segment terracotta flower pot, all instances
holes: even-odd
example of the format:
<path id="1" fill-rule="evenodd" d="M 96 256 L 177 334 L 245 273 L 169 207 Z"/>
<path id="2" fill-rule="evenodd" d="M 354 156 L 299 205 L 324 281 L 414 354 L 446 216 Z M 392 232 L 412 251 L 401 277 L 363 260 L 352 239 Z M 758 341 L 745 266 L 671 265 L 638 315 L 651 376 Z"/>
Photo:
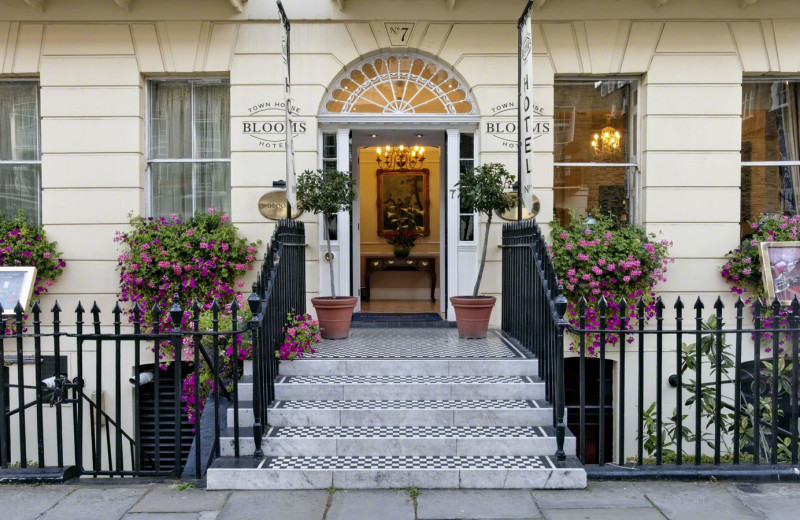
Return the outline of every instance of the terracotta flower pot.
<path id="1" fill-rule="evenodd" d="M 332 298 L 328 297 L 312 298 L 312 304 L 316 311 L 318 319 L 320 323 L 321 335 L 324 339 L 344 339 L 348 337 L 354 308 L 357 302 L 357 298 L 350 296 Z"/>
<path id="2" fill-rule="evenodd" d="M 468 296 L 457 296 L 449 298 L 455 310 L 458 332 L 460 338 L 471 339 L 481 339 L 486 337 L 488 332 L 488 327 L 492 310 L 496 301 L 496 297 L 486 296 L 480 296 L 476 297 Z"/>

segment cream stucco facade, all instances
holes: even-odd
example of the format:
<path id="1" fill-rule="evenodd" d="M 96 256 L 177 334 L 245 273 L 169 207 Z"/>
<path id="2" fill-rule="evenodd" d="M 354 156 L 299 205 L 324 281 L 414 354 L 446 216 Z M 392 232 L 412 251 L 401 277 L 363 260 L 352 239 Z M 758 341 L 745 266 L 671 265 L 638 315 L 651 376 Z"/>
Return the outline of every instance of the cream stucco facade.
<path id="1" fill-rule="evenodd" d="M 265 147 L 241 129 L 263 105 L 282 99 L 281 31 L 274 2 L 213 0 L 88 0 L 0 0 L 0 81 L 21 78 L 38 80 L 40 87 L 41 141 L 41 220 L 50 238 L 57 240 L 69 268 L 42 302 L 48 309 L 57 298 L 63 309 L 73 309 L 78 301 L 96 300 L 102 309 L 112 309 L 118 289 L 115 232 L 125 227 L 129 213 L 148 213 L 147 134 L 147 80 L 172 77 L 227 78 L 230 82 L 230 192 L 232 220 L 249 239 L 267 239 L 274 224 L 259 213 L 256 201 L 284 175 L 284 150 Z M 658 291 L 671 302 L 678 293 L 686 301 L 720 295 L 730 304 L 729 286 L 719 274 L 722 256 L 739 242 L 742 126 L 742 83 L 749 77 L 791 78 L 800 75 L 800 3 L 790 0 L 552 0 L 536 2 L 533 31 L 535 95 L 545 120 L 554 116 L 554 88 L 559 79 L 626 78 L 638 86 L 637 194 L 639 224 L 674 242 L 668 280 Z M 348 131 L 366 133 L 388 129 L 440 133 L 443 144 L 467 132 L 475 135 L 475 160 L 479 163 L 502 162 L 516 172 L 517 152 L 487 124 L 515 120 L 504 111 L 517 99 L 517 22 L 524 0 L 419 0 L 403 2 L 376 0 L 285 0 L 292 23 L 292 82 L 298 120 L 304 127 L 294 140 L 298 170 L 322 166 L 321 133 L 338 134 L 337 165 L 348 170 Z M 325 114 L 325 100 L 338 77 L 365 57 L 381 53 L 425 56 L 457 73 L 475 103 L 474 112 L 464 117 L 432 116 L 336 118 Z M 477 263 L 477 244 L 454 241 L 458 214 L 443 204 L 438 242 L 441 254 L 440 296 L 469 292 Z M 539 222 L 548 223 L 554 214 L 554 137 L 551 131 L 535 141 L 534 189 L 541 203 Z M 327 267 L 320 264 L 319 219 L 304 213 L 308 236 L 307 289 L 309 298 L 324 292 Z M 492 226 L 483 293 L 499 296 L 501 284 L 500 221 Z M 460 156 L 443 148 L 438 195 L 443 203 L 456 180 Z M 338 244 L 337 278 L 346 288 L 351 269 L 345 243 Z M 413 24 L 407 43 L 393 45 L 386 23 Z M 499 325 L 499 297 L 493 320 Z"/>
<path id="2" fill-rule="evenodd" d="M 177 76 L 230 78 L 231 88 L 231 217 L 249 238 L 266 237 L 272 225 L 258 212 L 256 201 L 284 172 L 283 150 L 268 150 L 240 130 L 257 104 L 281 99 L 280 29 L 273 2 L 246 2 L 241 13 L 227 1 L 171 2 L 133 1 L 126 12 L 112 1 L 75 2 L 64 0 L 41 1 L 42 12 L 22 0 L 6 0 L 0 9 L 0 79 L 35 78 L 41 86 L 42 221 L 49 235 L 59 242 L 70 267 L 48 296 L 70 309 L 79 299 L 96 299 L 105 308 L 112 306 L 117 289 L 114 232 L 124 226 L 129 212 L 147 212 L 146 137 L 147 79 Z M 800 6 L 791 1 L 763 0 L 743 9 L 733 0 L 690 2 L 675 0 L 657 8 L 647 0 L 602 1 L 551 0 L 533 12 L 536 96 L 545 117 L 553 116 L 553 85 L 557 78 L 625 75 L 639 81 L 640 142 L 639 151 L 641 224 L 673 240 L 676 261 L 661 292 L 686 294 L 726 293 L 728 288 L 718 274 L 721 256 L 738 242 L 742 80 L 748 75 L 792 75 L 800 71 Z M 458 72 L 476 103 L 474 120 L 451 127 L 477 132 L 477 162 L 501 161 L 516 170 L 516 152 L 485 131 L 498 108 L 514 101 L 516 94 L 516 18 L 523 2 L 440 1 L 398 2 L 313 0 L 286 4 L 292 23 L 292 64 L 293 92 L 305 130 L 295 140 L 298 170 L 318 167 L 320 160 L 318 137 L 323 100 L 337 76 L 364 56 L 381 51 L 425 54 Z M 552 134 L 536 142 L 535 186 L 542 206 L 539 220 L 544 223 L 551 219 L 553 171 Z M 319 293 L 319 243 L 316 219 L 303 215 L 309 225 L 308 295 Z M 491 246 L 483 292 L 497 295 L 500 285 L 500 252 Z M 392 46 L 385 22 L 414 22 L 407 45 Z M 429 119 L 407 127 L 424 128 L 433 122 Z"/>

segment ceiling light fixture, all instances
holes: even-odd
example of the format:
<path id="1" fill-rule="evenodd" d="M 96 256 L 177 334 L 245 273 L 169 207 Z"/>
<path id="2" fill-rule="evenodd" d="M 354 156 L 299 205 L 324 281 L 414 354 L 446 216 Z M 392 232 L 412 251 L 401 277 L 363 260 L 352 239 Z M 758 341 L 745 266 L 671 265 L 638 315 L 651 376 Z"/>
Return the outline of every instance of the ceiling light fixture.
<path id="1" fill-rule="evenodd" d="M 420 146 L 408 147 L 401 145 L 395 148 L 387 145 L 385 148 L 377 147 L 376 160 L 380 168 L 388 170 L 395 170 L 418 169 L 423 166 L 425 148 Z"/>
<path id="2" fill-rule="evenodd" d="M 611 117 L 610 114 L 607 118 L 606 126 L 598 133 L 595 133 L 592 137 L 591 145 L 594 152 L 597 153 L 607 153 L 616 152 L 619 148 L 621 144 L 621 135 L 615 128 L 611 126 Z"/>

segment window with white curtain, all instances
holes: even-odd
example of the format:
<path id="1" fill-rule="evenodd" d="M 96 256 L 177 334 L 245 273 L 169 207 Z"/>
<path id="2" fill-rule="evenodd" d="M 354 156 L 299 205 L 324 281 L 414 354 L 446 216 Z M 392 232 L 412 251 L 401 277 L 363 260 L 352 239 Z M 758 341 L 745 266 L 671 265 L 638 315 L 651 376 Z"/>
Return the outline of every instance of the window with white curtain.
<path id="1" fill-rule="evenodd" d="M 742 87 L 741 202 L 741 235 L 752 233 L 750 224 L 762 214 L 795 214 L 800 212 L 800 131 L 798 127 L 798 89 L 800 81 L 779 80 L 745 82 Z"/>
<path id="2" fill-rule="evenodd" d="M 38 93 L 39 84 L 35 81 L 0 81 L 0 212 L 14 218 L 21 209 L 30 223 L 40 225 L 41 210 L 40 205 L 41 171 L 39 99 Z"/>
<path id="3" fill-rule="evenodd" d="M 230 213 L 230 86 L 228 80 L 218 79 L 188 80 L 171 80 L 153 80 L 149 82 L 149 128 L 148 161 L 150 196 L 150 215 L 156 217 L 164 217 L 173 214 L 188 216 L 213 209 Z"/>

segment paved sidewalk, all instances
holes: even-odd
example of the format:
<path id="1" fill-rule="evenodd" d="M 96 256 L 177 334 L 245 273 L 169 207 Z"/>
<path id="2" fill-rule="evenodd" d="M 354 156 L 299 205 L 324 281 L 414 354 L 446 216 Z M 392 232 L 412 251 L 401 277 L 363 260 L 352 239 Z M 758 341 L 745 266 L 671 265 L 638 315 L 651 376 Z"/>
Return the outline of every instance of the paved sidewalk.
<path id="1" fill-rule="evenodd" d="M 129 485 L 96 483 L 54 486 L 0 486 L 0 518 L 18 520 L 121 520 L 374 520 L 537 519 L 560 520 L 673 520 L 746 519 L 797 520 L 800 509 L 800 483 L 771 483 L 749 484 L 738 483 L 628 482 L 594 482 L 585 490 L 574 491 L 474 490 L 286 491 L 208 491 L 201 489 L 179 490 L 168 484 Z"/>

